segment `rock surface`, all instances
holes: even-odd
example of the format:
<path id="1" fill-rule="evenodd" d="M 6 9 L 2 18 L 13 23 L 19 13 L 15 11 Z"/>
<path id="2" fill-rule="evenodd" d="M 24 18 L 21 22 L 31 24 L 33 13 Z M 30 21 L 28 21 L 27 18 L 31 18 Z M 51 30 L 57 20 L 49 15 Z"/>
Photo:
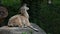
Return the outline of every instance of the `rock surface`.
<path id="1" fill-rule="evenodd" d="M 23 28 L 15 27 L 0 27 L 0 34 L 46 34 L 45 31 L 35 24 L 33 23 L 31 23 L 32 26 L 40 30 L 37 32 L 28 27 L 27 28 Z"/>

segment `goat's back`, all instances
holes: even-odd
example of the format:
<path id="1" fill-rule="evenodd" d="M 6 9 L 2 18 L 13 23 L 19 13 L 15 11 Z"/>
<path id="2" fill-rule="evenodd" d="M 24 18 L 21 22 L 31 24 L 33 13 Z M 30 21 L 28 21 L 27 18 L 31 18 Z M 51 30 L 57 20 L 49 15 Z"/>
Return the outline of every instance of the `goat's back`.
<path id="1" fill-rule="evenodd" d="M 22 24 L 23 26 L 23 23 L 22 22 L 27 18 L 19 14 L 17 15 L 16 15 L 10 18 L 8 24 L 17 25 L 18 25 L 18 26 Z"/>

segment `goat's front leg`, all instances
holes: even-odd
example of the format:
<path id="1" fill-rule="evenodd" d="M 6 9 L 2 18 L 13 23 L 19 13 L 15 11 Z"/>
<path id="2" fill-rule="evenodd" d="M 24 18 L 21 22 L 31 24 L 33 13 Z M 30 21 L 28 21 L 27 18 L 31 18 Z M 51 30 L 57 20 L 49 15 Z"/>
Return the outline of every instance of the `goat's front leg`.
<path id="1" fill-rule="evenodd" d="M 38 29 L 34 28 L 30 23 L 28 19 L 26 19 L 26 25 L 32 29 L 36 31 L 38 31 Z"/>
<path id="2" fill-rule="evenodd" d="M 19 27 L 23 28 L 23 25 L 21 20 L 20 19 L 16 21 L 19 21 L 17 23 Z"/>
<path id="3" fill-rule="evenodd" d="M 14 26 L 13 21 L 9 20 L 8 25 L 9 26 Z"/>
<path id="4" fill-rule="evenodd" d="M 28 19 L 25 19 L 25 25 L 27 26 L 31 26 L 31 25 Z"/>

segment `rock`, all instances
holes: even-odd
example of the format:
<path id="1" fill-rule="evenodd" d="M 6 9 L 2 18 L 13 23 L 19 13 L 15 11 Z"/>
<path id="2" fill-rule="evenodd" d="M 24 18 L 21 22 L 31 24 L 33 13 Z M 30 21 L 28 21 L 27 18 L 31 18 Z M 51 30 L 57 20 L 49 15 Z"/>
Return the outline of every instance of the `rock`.
<path id="1" fill-rule="evenodd" d="M 46 34 L 45 31 L 35 24 L 33 23 L 30 24 L 35 28 L 39 29 L 39 31 L 37 32 L 28 27 L 27 28 L 23 28 L 15 27 L 9 27 L 3 26 L 5 27 L 0 27 L 0 34 Z"/>

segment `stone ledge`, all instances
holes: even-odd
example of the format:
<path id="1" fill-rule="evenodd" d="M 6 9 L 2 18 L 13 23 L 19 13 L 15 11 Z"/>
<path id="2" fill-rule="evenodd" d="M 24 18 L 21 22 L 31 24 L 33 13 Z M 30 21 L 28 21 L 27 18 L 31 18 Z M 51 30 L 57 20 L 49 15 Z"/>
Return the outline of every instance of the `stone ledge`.
<path id="1" fill-rule="evenodd" d="M 35 24 L 33 23 L 31 23 L 32 26 L 40 30 L 38 31 L 40 32 L 37 32 L 28 27 L 27 28 L 23 28 L 15 27 L 9 27 L 3 26 L 5 27 L 0 27 L 0 34 L 23 34 L 21 33 L 32 34 L 30 33 L 35 34 L 46 34 L 45 31 Z"/>

